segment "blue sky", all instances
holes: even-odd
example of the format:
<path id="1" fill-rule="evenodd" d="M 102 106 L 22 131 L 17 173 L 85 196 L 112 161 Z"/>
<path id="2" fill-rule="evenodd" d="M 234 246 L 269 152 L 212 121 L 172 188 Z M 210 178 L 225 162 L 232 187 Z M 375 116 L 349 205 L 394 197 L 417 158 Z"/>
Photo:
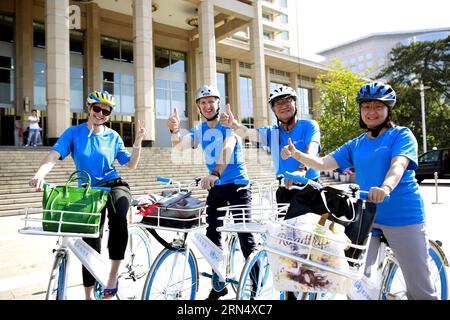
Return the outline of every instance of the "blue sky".
<path id="1" fill-rule="evenodd" d="M 390 0 L 386 1 L 348 0 L 297 0 L 296 4 L 299 18 L 299 41 L 303 51 L 311 54 L 373 33 L 402 31 L 419 29 L 450 28 L 450 0 Z"/>

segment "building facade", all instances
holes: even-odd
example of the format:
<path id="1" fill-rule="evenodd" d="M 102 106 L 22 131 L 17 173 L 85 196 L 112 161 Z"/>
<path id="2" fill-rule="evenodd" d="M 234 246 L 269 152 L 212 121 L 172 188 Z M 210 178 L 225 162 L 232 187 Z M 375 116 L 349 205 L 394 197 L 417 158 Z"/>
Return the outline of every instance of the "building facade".
<path id="1" fill-rule="evenodd" d="M 354 72 L 366 75 L 369 77 L 374 77 L 380 72 L 383 67 L 387 66 L 390 60 L 390 52 L 395 46 L 408 44 L 412 41 L 430 41 L 445 38 L 450 34 L 450 28 L 441 28 L 437 29 L 426 29 L 410 31 L 380 33 L 372 34 L 316 53 L 323 56 L 330 62 L 336 59 L 340 60 L 342 64 L 350 69 Z"/>
<path id="2" fill-rule="evenodd" d="M 283 83 L 298 90 L 300 117 L 313 118 L 312 106 L 319 99 L 314 84 L 317 75 L 327 70 L 323 65 L 300 57 L 295 40 L 294 16 L 289 15 L 290 7 L 296 5 L 294 0 L 252 1 L 222 0 L 78 0 L 2 0 L 0 4 L 0 145 L 13 145 L 14 118 L 20 115 L 25 129 L 32 109 L 37 109 L 41 117 L 44 144 L 52 145 L 68 126 L 86 121 L 85 97 L 92 90 L 107 90 L 116 96 L 118 105 L 109 125 L 121 134 L 128 147 L 134 139 L 134 122 L 143 120 L 148 132 L 145 146 L 170 146 L 170 138 L 167 133 L 166 122 L 174 107 L 178 109 L 184 129 L 200 120 L 194 97 L 196 88 L 204 84 L 217 85 L 222 95 L 221 106 L 230 103 L 237 118 L 251 126 L 271 125 L 274 119 L 267 103 L 268 90 Z"/>

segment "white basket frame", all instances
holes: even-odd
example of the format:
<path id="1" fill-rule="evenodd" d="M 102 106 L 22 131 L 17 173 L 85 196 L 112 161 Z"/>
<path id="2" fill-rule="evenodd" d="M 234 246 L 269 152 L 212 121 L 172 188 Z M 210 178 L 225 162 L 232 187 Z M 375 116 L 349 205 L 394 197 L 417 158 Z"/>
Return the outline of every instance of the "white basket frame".
<path id="1" fill-rule="evenodd" d="M 24 228 L 19 229 L 19 233 L 23 234 L 68 237 L 72 237 L 95 238 L 99 237 L 101 217 L 98 222 L 94 224 L 90 223 L 86 223 L 63 221 L 64 215 L 69 214 L 73 215 L 73 214 L 97 216 L 100 217 L 102 213 L 90 213 L 59 210 L 48 210 L 41 208 L 25 208 L 25 217 L 21 218 L 24 220 Z M 83 233 L 61 232 L 62 224 L 67 225 L 77 225 L 87 227 L 96 227 L 97 232 L 93 233 Z M 49 220 L 43 219 L 43 214 L 47 212 L 54 213 L 59 213 L 60 215 L 59 220 Z M 58 224 L 58 231 L 49 231 L 43 230 L 43 222 L 55 224 Z M 40 217 L 31 217 L 32 214 L 40 214 Z"/>
<path id="2" fill-rule="evenodd" d="M 161 214 L 161 210 L 165 210 L 168 208 L 162 207 L 157 207 L 157 215 L 148 215 L 145 217 L 157 220 L 155 225 L 138 222 L 133 224 L 144 228 L 161 230 L 178 232 L 187 233 L 200 229 L 206 228 L 208 225 L 206 222 L 206 211 L 207 205 L 193 209 L 182 209 L 176 208 L 177 211 L 188 212 L 197 212 L 194 217 L 188 218 L 168 217 Z M 196 221 L 191 227 L 187 228 L 182 228 L 172 227 L 160 225 L 171 221 L 186 222 L 192 221 Z"/>
<path id="3" fill-rule="evenodd" d="M 352 280 L 357 280 L 363 277 L 366 261 L 368 248 L 371 236 L 369 235 L 364 245 L 357 245 L 352 243 L 340 241 L 332 238 L 326 235 L 311 231 L 310 225 L 302 224 L 293 225 L 281 220 L 273 220 L 272 223 L 281 225 L 288 229 L 299 231 L 311 235 L 311 239 L 307 245 L 299 242 L 288 239 L 275 236 L 273 234 L 267 233 L 268 240 L 265 244 L 265 249 L 269 252 L 293 259 L 305 265 L 318 268 L 325 271 L 333 273 Z M 360 258 L 354 259 L 349 257 L 336 255 L 328 251 L 314 247 L 314 239 L 320 238 L 322 239 L 326 239 L 337 244 L 345 245 L 354 249 L 361 250 Z M 343 260 L 349 264 L 348 271 L 340 270 L 322 263 L 311 260 L 311 253 L 313 250 Z M 269 238 L 280 242 L 280 240 L 298 246 L 303 247 L 308 249 L 308 253 L 306 258 L 303 258 L 289 252 L 272 247 L 269 243 Z"/>
<path id="4" fill-rule="evenodd" d="M 221 232 L 253 233 L 262 233 L 266 232 L 265 224 L 270 221 L 273 221 L 286 214 L 290 204 L 257 205 L 247 204 L 243 204 L 241 205 L 234 205 L 222 207 L 217 209 L 219 211 L 225 211 L 225 215 L 217 219 L 224 221 L 223 222 L 223 226 L 216 229 Z M 241 222 L 236 222 L 237 220 Z"/>

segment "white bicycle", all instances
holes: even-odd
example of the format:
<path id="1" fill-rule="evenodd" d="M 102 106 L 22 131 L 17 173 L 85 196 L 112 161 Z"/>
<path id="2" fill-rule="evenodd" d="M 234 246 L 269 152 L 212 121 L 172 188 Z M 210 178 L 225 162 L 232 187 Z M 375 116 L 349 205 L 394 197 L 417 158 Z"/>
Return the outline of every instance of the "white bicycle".
<path id="1" fill-rule="evenodd" d="M 94 294 L 98 300 L 101 296 L 102 288 L 106 287 L 110 268 L 110 261 L 87 244 L 82 238 L 99 238 L 99 229 L 100 219 L 95 224 L 69 222 L 65 221 L 68 215 L 72 219 L 76 215 L 100 216 L 102 213 L 88 213 L 54 210 L 44 210 L 40 208 L 25 208 L 25 226 L 19 230 L 20 234 L 54 236 L 58 237 L 53 253 L 53 260 L 45 300 L 67 300 L 67 286 L 72 252 L 89 271 L 97 281 Z M 117 299 L 133 299 L 140 298 L 140 288 L 135 284 L 146 275 L 151 263 L 151 257 L 150 246 L 145 231 L 135 226 L 128 226 L 129 237 L 124 260 L 121 265 L 119 276 L 120 285 L 117 295 Z M 93 228 L 97 231 L 93 233 L 85 233 L 63 232 L 64 227 L 69 225 L 84 228 Z M 56 231 L 46 231 L 42 228 L 43 223 L 51 223 L 57 226 Z M 44 213 L 59 215 L 59 221 L 42 219 Z M 92 187 L 92 188 L 110 191 L 109 188 Z"/>
<path id="2" fill-rule="evenodd" d="M 139 226 L 149 228 L 175 232 L 177 237 L 169 244 L 162 244 L 166 246 L 155 260 L 147 277 L 142 296 L 143 300 L 166 299 L 172 300 L 187 299 L 194 300 L 199 286 L 199 275 L 210 278 L 214 289 L 220 292 L 226 285 L 231 284 L 234 290 L 238 290 L 240 274 L 245 262 L 239 249 L 238 238 L 235 231 L 227 233 L 226 242 L 223 251 L 210 241 L 201 230 L 208 225 L 204 222 L 206 205 L 196 211 L 192 219 L 196 222 L 188 228 L 172 227 L 188 220 L 174 217 L 164 217 L 162 213 L 163 208 L 159 208 L 157 215 L 153 217 L 155 221 L 154 225 L 138 224 Z M 197 248 L 214 271 L 213 273 L 203 272 L 199 273 L 197 259 L 191 248 L 192 243 Z M 170 179 L 158 177 L 159 182 L 176 183 Z M 193 185 L 198 185 L 200 178 L 198 178 L 188 186 L 188 192 Z M 193 215 L 181 210 L 182 215 Z M 178 191 L 182 190 L 179 183 Z M 247 182 L 243 183 L 236 183 L 246 185 Z"/>

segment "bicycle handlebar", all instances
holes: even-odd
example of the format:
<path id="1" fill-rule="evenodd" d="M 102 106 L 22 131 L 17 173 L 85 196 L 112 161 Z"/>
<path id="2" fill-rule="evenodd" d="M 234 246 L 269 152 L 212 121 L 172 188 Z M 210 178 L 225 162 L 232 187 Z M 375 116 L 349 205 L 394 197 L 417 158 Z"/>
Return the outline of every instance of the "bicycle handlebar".
<path id="1" fill-rule="evenodd" d="M 288 179 L 292 180 L 295 182 L 300 183 L 305 185 L 310 184 L 310 185 L 318 183 L 314 181 L 307 178 L 303 176 L 298 175 L 291 172 L 285 172 L 284 176 Z M 359 199 L 363 200 L 367 200 L 369 192 L 367 191 L 362 190 L 358 190 L 356 193 L 356 198 Z M 382 202 L 382 203 L 386 203 L 389 202 L 390 196 L 391 195 L 386 195 Z"/>
<path id="2" fill-rule="evenodd" d="M 156 179 L 156 181 L 162 182 L 170 184 L 172 184 L 172 180 L 173 179 L 160 176 L 157 176 Z"/>

